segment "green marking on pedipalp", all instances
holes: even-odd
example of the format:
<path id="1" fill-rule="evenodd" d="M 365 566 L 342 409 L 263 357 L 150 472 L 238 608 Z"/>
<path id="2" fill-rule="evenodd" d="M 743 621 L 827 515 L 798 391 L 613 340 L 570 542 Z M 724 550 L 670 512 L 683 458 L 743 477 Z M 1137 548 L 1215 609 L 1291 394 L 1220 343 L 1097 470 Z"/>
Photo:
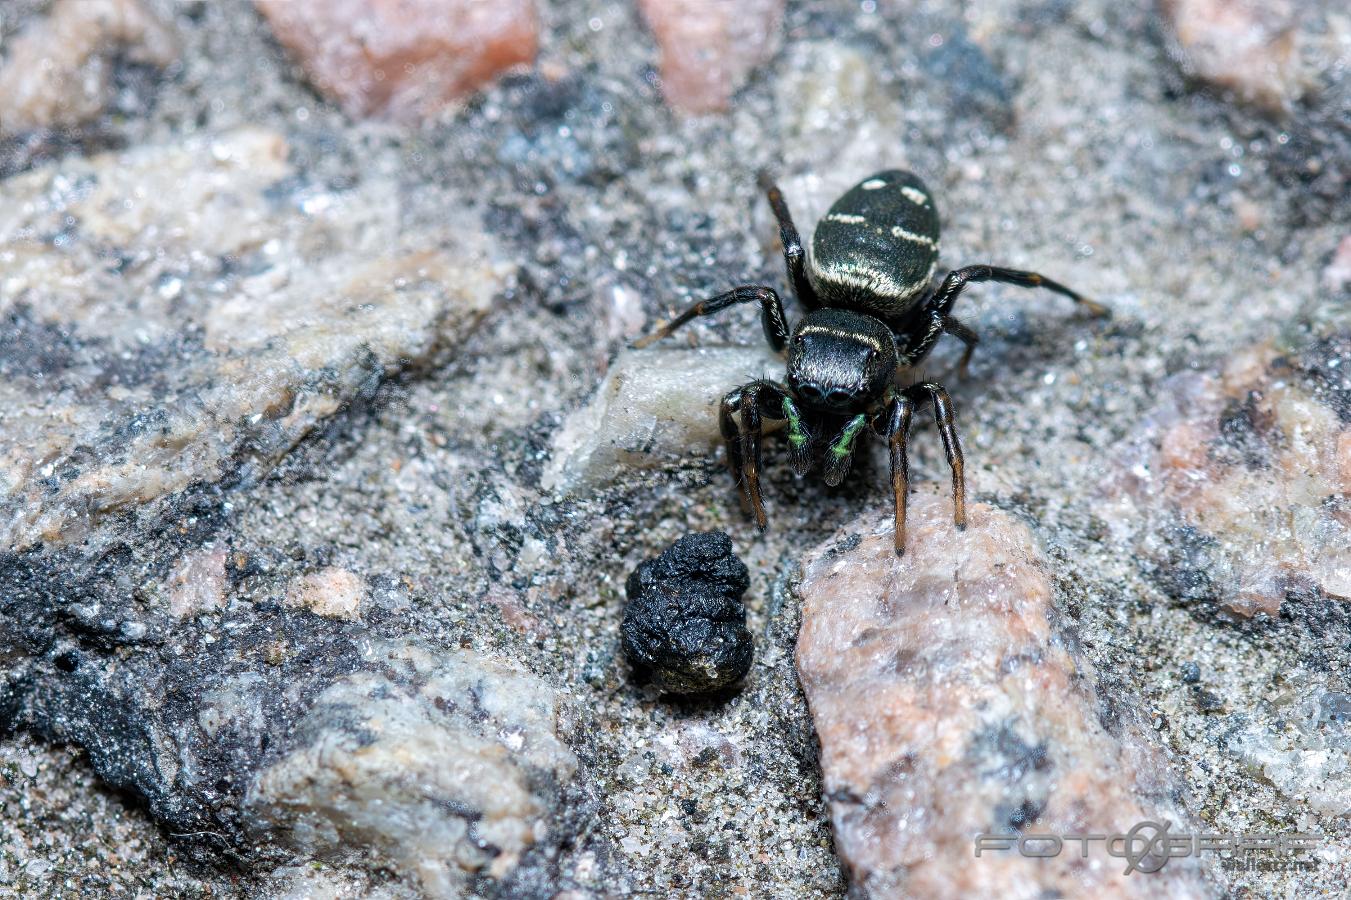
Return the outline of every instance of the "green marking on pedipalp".
<path id="1" fill-rule="evenodd" d="M 782 401 L 782 409 L 789 422 L 789 444 L 796 449 L 807 445 L 808 439 L 803 427 L 800 414 L 792 402 L 786 398 Z"/>
<path id="2" fill-rule="evenodd" d="M 852 443 L 857 434 L 865 426 L 865 417 L 862 413 L 849 420 L 838 439 L 830 448 L 832 455 L 838 459 L 842 459 L 848 456 L 852 449 Z"/>

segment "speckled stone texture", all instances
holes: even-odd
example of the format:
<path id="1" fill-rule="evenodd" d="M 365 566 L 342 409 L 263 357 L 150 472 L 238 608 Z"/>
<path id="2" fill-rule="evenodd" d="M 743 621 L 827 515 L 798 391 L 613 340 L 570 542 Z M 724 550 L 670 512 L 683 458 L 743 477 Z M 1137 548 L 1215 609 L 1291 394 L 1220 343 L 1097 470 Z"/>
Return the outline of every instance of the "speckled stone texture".
<path id="1" fill-rule="evenodd" d="M 1180 63 L 1188 74 L 1222 89 L 1233 91 L 1241 100 L 1260 105 L 1269 111 L 1284 112 L 1299 97 L 1305 86 L 1298 66 L 1296 16 L 1297 4 L 1283 0 L 1256 2 L 1249 0 L 1163 0 L 1160 8 L 1176 40 Z"/>
<path id="2" fill-rule="evenodd" d="M 871 515 L 808 555 L 800 586 L 803 619 L 796 652 L 798 670 L 821 745 L 823 788 L 831 813 L 837 847 L 859 892 L 874 898 L 989 896 L 1206 897 L 1216 892 L 1198 859 L 1174 860 L 1158 874 L 1129 876 L 1100 840 L 1083 858 L 1078 845 L 1048 860 L 988 850 L 975 859 L 976 834 L 1123 834 L 1142 821 L 1170 822 L 1184 832 L 1194 821 L 1173 799 L 1167 761 L 1139 728 L 1140 723 L 1113 719 L 1109 698 L 1097 696 L 1092 672 L 1075 653 L 1075 637 L 1063 627 L 1044 562 L 1027 527 L 1008 514 L 983 504 L 972 504 L 965 532 L 952 527 L 945 498 L 926 493 L 913 501 L 907 554 L 895 557 L 888 520 Z"/>
<path id="3" fill-rule="evenodd" d="M 1279 109 L 1245 99 L 1182 56 L 1174 23 L 1156 5 L 1032 0 L 793 0 L 763 46 L 711 41 L 725 111 L 688 116 L 663 91 L 662 46 L 637 2 L 538 3 L 538 53 L 414 122 L 348 111 L 312 79 L 252 0 L 135 0 L 174 37 L 168 64 L 104 29 L 86 63 L 50 38 L 54 17 L 92 2 L 0 1 L 0 71 L 26 42 L 36 57 L 100 74 L 60 100 L 57 119 L 0 136 L 0 533 L 0 806 L 0 894 L 411 899 L 442 888 L 472 897 L 747 896 L 840 898 L 849 890 L 822 790 L 819 746 L 793 663 L 803 559 L 849 524 L 889 509 L 885 452 L 864 453 L 839 488 L 793 476 L 779 435 L 765 439 L 766 532 L 747 519 L 718 448 L 714 403 L 749 377 L 778 375 L 753 308 L 731 309 L 639 354 L 625 345 L 691 302 L 752 281 L 787 292 L 774 224 L 754 184 L 760 166 L 778 177 L 805 238 L 837 193 L 871 172 L 904 165 L 925 178 L 943 215 L 943 266 L 988 262 L 1039 270 L 1112 306 L 1111 322 L 1086 321 L 1062 298 L 990 284 L 967 291 L 955 313 L 983 337 L 966 380 L 951 374 L 960 348 L 942 345 L 922 374 L 947 383 L 965 448 L 972 500 L 1016 517 L 1032 532 L 1071 659 L 1094 684 L 1110 739 L 1134 747 L 1114 723 L 1143 723 L 1204 828 L 1325 832 L 1330 840 L 1303 868 L 1218 863 L 1218 890 L 1261 897 L 1339 893 L 1351 879 L 1347 776 L 1351 604 L 1293 579 L 1276 615 L 1237 616 L 1195 585 L 1209 558 L 1166 531 L 1147 547 L 1155 522 L 1182 514 L 1165 493 L 1121 514 L 1101 483 L 1191 376 L 1219 380 L 1241 347 L 1272 345 L 1297 371 L 1284 395 L 1320 417 L 1329 406 L 1302 349 L 1347 329 L 1324 320 L 1344 303 L 1351 138 L 1344 3 L 1301 0 L 1276 25 L 1294 49 Z M 731 695 L 676 700 L 629 679 L 620 639 L 626 576 L 687 532 L 725 531 L 747 565 L 746 627 L 757 648 L 749 672 Z M 923 492 L 948 479 L 932 423 L 917 420 L 911 480 Z M 1254 475 L 1225 441 L 1199 470 L 1245 489 Z M 516 787 L 486 799 L 458 781 L 453 755 Z M 493 810 L 493 847 L 479 846 L 472 818 Z M 374 648 L 427 655 L 427 665 L 376 658 Z M 510 684 L 531 708 L 506 711 L 496 690 Z M 1244 548 L 1242 521 L 1212 537 Z M 1251 381 L 1276 396 L 1276 368 Z M 445 673 L 480 673 L 465 691 Z M 1276 443 L 1272 472 L 1295 458 Z"/>
<path id="4" fill-rule="evenodd" d="M 139 0 L 62 0 L 53 4 L 48 18 L 36 20 L 9 45 L 0 72 L 0 136 L 10 136 L 35 129 L 75 125 L 93 118 L 105 109 L 113 89 L 113 73 L 118 60 L 162 68 L 177 60 L 179 49 L 175 31 Z"/>
<path id="5" fill-rule="evenodd" d="M 372 388 L 381 378 L 462 339 L 482 317 L 511 266 L 491 258 L 490 240 L 470 227 L 456 233 L 405 233 L 389 196 L 390 183 L 376 177 L 348 191 L 331 192 L 296 179 L 283 135 L 263 129 L 241 130 L 34 170 L 0 184 L 0 313 L 8 318 L 0 377 L 0 541 L 15 550 L 108 538 L 100 528 L 126 514 L 145 515 L 188 487 L 230 479 L 257 480 L 320 422 Z M 226 259 L 242 276 L 222 281 L 212 268 Z M 63 338 L 53 322 L 76 322 Z"/>
<path id="6" fill-rule="evenodd" d="M 365 654 L 376 668 L 351 674 L 322 690 L 296 727 L 295 748 L 254 776 L 244 805 L 251 826 L 265 833 L 275 829 L 308 854 L 362 858 L 371 853 L 385 856 L 432 898 L 462 897 L 477 875 L 503 879 L 515 870 L 525 851 L 551 838 L 546 817 L 558 791 L 576 772 L 576 756 L 557 738 L 558 699 L 550 688 L 528 673 L 469 652 L 442 656 L 417 648 L 375 646 Z M 259 679 L 242 677 L 242 689 L 222 698 L 214 691 L 210 708 L 214 728 L 239 727 L 238 717 L 250 715 L 244 697 Z"/>
<path id="7" fill-rule="evenodd" d="M 375 116 L 411 123 L 436 117 L 510 67 L 533 62 L 538 44 L 538 23 L 535 0 L 290 0 L 254 0 L 258 9 L 269 20 L 278 41 L 292 52 L 315 85 L 352 115 Z"/>
<path id="8" fill-rule="evenodd" d="M 1109 517 L 1115 528 L 1134 536 L 1141 551 L 1154 561 L 1167 589 L 1186 602 L 1211 601 L 1238 615 L 1278 617 L 1287 598 L 1351 600 L 1351 333 L 1334 332 L 1324 337 L 1314 337 L 1284 354 L 1272 342 L 1240 350 L 1218 374 L 1184 373 L 1165 385 L 1166 400 L 1144 417 L 1139 434 L 1123 444 L 1103 489 L 1112 502 Z"/>
<path id="9" fill-rule="evenodd" d="M 734 92 L 743 85 L 751 70 L 773 53 L 778 46 L 785 0 L 639 0 L 639 5 L 660 49 L 661 84 L 663 96 L 676 109 L 693 114 L 704 114 L 726 110 Z"/>

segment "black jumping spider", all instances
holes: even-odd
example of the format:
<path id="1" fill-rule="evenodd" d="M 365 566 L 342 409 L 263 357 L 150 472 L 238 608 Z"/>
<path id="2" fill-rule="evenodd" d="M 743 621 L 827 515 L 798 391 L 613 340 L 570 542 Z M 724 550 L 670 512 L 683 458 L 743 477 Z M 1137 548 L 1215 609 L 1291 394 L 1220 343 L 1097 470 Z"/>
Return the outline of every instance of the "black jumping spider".
<path id="1" fill-rule="evenodd" d="M 901 378 L 925 359 L 943 334 L 952 334 L 966 345 L 960 366 L 963 372 L 978 341 L 978 334 L 948 314 L 967 283 L 990 281 L 1048 289 L 1078 302 L 1095 315 L 1107 315 L 1108 309 L 1037 273 L 984 265 L 968 266 L 951 271 L 935 289 L 931 285 L 937 267 L 940 227 L 933 199 L 918 177 L 908 172 L 890 169 L 865 179 L 838 199 L 817 226 L 808 257 L 780 191 L 764 172 L 759 178 L 778 223 L 792 291 L 808 312 L 790 333 L 780 298 L 769 286 L 746 285 L 695 304 L 662 328 L 634 344 L 639 348 L 666 336 L 698 316 L 710 315 L 742 302 L 759 302 L 766 339 L 777 352 L 787 348 L 787 385 L 760 379 L 731 391 L 721 400 L 720 428 L 727 445 L 728 462 L 760 527 L 767 525 L 760 487 L 762 419 L 787 420 L 791 465 L 801 475 L 820 461 L 827 484 L 838 485 L 850 469 L 856 437 L 867 427 L 889 442 L 895 510 L 895 547 L 898 555 L 904 551 L 907 483 L 906 443 L 914 409 L 931 400 L 951 474 L 956 526 L 965 527 L 963 463 L 949 396 L 942 386 L 930 380 L 902 387 Z"/>

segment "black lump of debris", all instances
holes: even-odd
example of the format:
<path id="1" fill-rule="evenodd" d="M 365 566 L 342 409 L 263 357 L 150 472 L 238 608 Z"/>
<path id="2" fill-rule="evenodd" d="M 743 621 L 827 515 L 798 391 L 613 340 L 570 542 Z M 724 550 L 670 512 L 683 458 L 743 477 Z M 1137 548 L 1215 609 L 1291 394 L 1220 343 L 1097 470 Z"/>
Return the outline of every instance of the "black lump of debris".
<path id="1" fill-rule="evenodd" d="M 683 694 L 716 692 L 735 683 L 749 671 L 753 656 L 753 643 L 745 623 L 745 611 L 741 598 L 749 585 L 749 571 L 734 553 L 731 539 L 723 532 L 687 533 L 654 559 L 643 562 L 625 583 L 628 600 L 621 629 L 623 649 L 635 673 L 649 678 L 666 693 Z"/>

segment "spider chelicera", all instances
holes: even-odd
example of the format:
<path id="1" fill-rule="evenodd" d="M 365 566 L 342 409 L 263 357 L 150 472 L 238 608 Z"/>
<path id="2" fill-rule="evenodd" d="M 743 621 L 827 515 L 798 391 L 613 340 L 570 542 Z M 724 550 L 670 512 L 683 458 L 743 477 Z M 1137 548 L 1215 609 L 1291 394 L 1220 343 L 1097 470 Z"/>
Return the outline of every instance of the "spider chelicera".
<path id="1" fill-rule="evenodd" d="M 714 314 L 738 303 L 759 302 L 765 337 L 777 353 L 787 349 L 786 384 L 759 379 L 730 391 L 721 402 L 719 418 L 730 467 L 761 530 L 767 523 L 760 487 L 762 420 L 786 420 L 791 467 L 800 475 L 820 463 L 827 484 L 838 485 L 850 469 L 858 436 L 867 428 L 888 440 L 895 514 L 895 550 L 904 553 L 908 481 L 906 443 L 914 411 L 931 401 L 951 475 L 955 525 L 965 528 L 963 459 L 949 394 L 933 380 L 904 385 L 905 376 L 927 357 L 943 334 L 951 334 L 966 345 L 958 368 L 964 372 L 979 338 L 973 330 L 949 315 L 955 302 L 968 283 L 991 281 L 1051 290 L 1073 300 L 1095 315 L 1107 315 L 1109 309 L 1038 273 L 986 265 L 972 265 L 950 271 L 937 287 L 931 286 L 938 262 L 940 226 L 932 195 L 913 173 L 889 169 L 866 178 L 839 198 L 816 227 L 808 257 L 781 192 L 764 172 L 758 177 L 779 225 L 787 273 L 795 295 L 808 312 L 790 332 L 779 295 L 767 285 L 745 285 L 695 304 L 633 346 L 642 347 L 667 336 L 696 317 Z"/>

